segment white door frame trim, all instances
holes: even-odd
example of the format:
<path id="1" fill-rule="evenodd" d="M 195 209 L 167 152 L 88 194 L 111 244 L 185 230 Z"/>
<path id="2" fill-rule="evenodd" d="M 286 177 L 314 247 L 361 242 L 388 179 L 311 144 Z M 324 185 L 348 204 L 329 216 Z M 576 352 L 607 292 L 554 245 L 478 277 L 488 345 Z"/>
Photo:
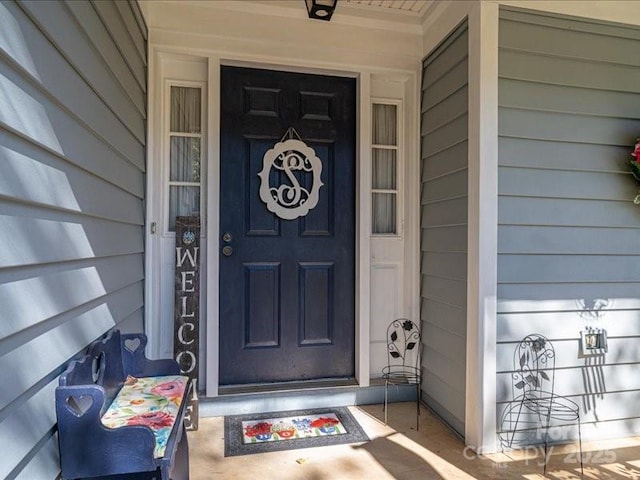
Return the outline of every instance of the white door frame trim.
<path id="1" fill-rule="evenodd" d="M 356 131 L 356 247 L 355 270 L 356 274 L 355 297 L 355 373 L 360 387 L 369 386 L 370 269 L 371 197 L 370 193 L 371 177 L 370 155 L 371 135 L 369 124 L 362 119 L 370 118 L 370 73 L 365 71 L 354 71 L 344 70 L 339 67 L 327 69 L 304 64 L 284 66 L 281 61 L 270 63 L 261 58 L 240 60 L 226 57 L 208 56 L 209 79 L 208 88 L 209 107 L 208 112 L 208 143 L 210 147 L 207 153 L 208 166 L 207 181 L 208 188 L 207 223 L 209 227 L 207 238 L 208 261 L 206 274 L 208 287 L 206 313 L 206 397 L 214 397 L 219 395 L 219 349 L 213 350 L 210 346 L 219 344 L 219 248 L 220 228 L 219 224 L 220 166 L 220 69 L 222 65 L 242 66 L 309 73 L 334 74 L 357 79 Z"/>
<path id="2" fill-rule="evenodd" d="M 209 345 L 219 345 L 219 261 L 220 218 L 219 209 L 220 185 L 220 108 L 220 65 L 219 58 L 209 56 L 208 63 L 208 92 L 209 104 L 207 108 L 208 122 L 208 136 L 210 148 L 207 153 L 208 168 L 207 179 L 208 191 L 206 215 L 208 219 L 207 251 L 209 252 L 206 271 L 208 290 L 206 294 L 206 323 L 205 358 L 206 397 L 213 397 L 218 396 L 219 379 L 219 348 L 212 353 Z M 212 108 L 214 101 L 217 108 Z"/>

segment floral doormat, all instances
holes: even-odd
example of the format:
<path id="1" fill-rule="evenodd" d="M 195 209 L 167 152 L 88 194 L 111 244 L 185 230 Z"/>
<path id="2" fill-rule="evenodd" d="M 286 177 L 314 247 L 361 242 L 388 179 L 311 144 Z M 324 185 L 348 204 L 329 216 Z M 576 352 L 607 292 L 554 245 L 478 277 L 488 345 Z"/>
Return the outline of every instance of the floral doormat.
<path id="1" fill-rule="evenodd" d="M 227 416 L 224 420 L 225 436 L 225 457 L 240 455 L 351 443 L 356 443 L 369 441 L 367 435 L 346 407 L 336 407 L 328 409 L 319 409 L 246 415 Z"/>

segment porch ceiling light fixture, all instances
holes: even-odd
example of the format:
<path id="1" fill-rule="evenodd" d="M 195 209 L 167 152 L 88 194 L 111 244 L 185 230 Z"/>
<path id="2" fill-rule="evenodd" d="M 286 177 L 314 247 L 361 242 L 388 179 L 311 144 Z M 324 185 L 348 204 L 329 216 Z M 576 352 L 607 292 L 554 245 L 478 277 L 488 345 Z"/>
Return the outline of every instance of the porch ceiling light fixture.
<path id="1" fill-rule="evenodd" d="M 329 21 L 334 13 L 338 0 L 305 0 L 309 18 L 314 19 Z"/>

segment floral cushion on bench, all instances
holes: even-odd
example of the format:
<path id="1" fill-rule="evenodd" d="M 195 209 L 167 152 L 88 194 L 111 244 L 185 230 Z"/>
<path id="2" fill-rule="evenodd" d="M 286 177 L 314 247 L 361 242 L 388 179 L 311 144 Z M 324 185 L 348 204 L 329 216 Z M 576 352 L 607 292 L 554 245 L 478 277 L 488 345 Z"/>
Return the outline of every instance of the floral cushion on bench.
<path id="1" fill-rule="evenodd" d="M 188 377 L 178 375 L 164 376 L 137 378 L 129 376 L 123 386 L 101 419 L 104 426 L 111 428 L 116 428 L 128 425 L 143 425 L 151 428 L 155 437 L 156 443 L 154 458 L 163 458 L 169 436 L 176 420 L 188 381 Z"/>

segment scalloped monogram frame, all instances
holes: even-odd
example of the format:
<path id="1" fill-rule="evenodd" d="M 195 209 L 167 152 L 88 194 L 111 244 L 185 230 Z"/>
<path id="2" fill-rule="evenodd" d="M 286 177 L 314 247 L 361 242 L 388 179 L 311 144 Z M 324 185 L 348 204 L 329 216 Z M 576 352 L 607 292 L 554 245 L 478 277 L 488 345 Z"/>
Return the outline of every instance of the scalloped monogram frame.
<path id="1" fill-rule="evenodd" d="M 267 151 L 263 158 L 263 167 L 258 175 L 261 180 L 259 193 L 261 199 L 266 205 L 268 210 L 283 219 L 292 220 L 305 215 L 318 204 L 320 188 L 324 185 L 321 180 L 322 162 L 317 156 L 314 150 L 301 140 L 289 139 L 275 144 L 273 148 Z M 288 182 L 274 186 L 270 185 L 270 174 L 273 168 L 283 172 Z M 311 173 L 313 181 L 310 189 L 304 188 L 295 174 L 296 170 Z"/>

